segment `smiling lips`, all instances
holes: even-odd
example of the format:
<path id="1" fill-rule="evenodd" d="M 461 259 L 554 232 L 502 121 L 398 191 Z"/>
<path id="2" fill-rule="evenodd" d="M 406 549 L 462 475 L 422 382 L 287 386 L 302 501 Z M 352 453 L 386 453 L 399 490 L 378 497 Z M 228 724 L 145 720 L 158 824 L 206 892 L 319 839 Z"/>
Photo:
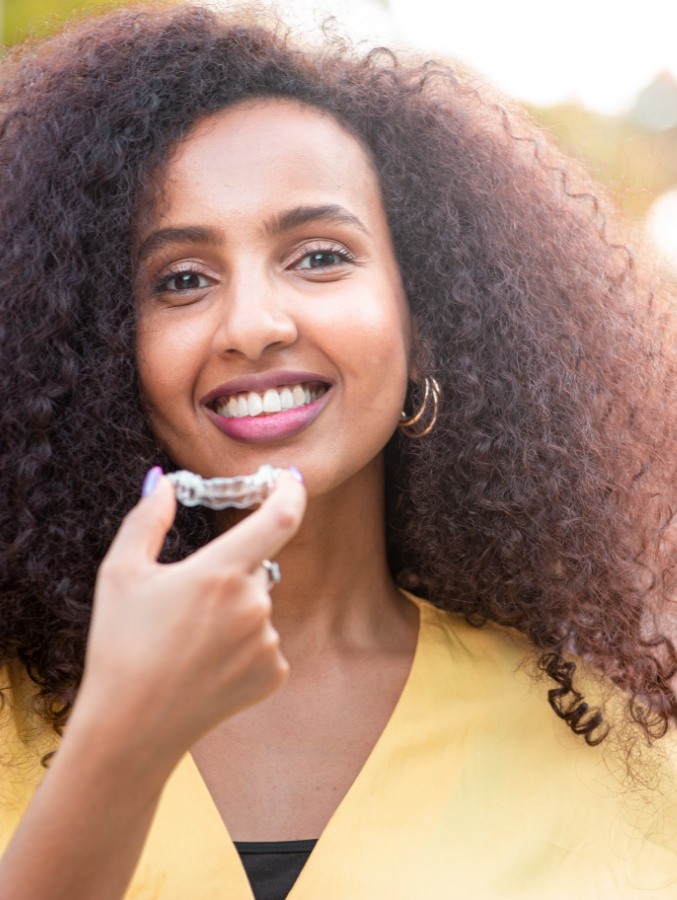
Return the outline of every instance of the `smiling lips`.
<path id="1" fill-rule="evenodd" d="M 250 389 L 260 385 L 232 383 L 233 391 L 221 393 L 204 406 L 207 415 L 224 434 L 238 441 L 258 443 L 273 442 L 290 438 L 310 425 L 320 413 L 329 400 L 332 385 L 315 379 L 309 380 L 288 381 L 288 375 L 281 377 L 276 386 L 269 386 L 272 379 L 268 375 L 268 385 L 261 384 L 258 391 Z"/>
<path id="2" fill-rule="evenodd" d="M 227 418 L 247 418 L 270 415 L 284 411 L 298 409 L 306 406 L 325 394 L 327 390 L 327 385 L 317 382 L 304 384 L 286 385 L 282 387 L 266 389 L 263 393 L 253 391 L 237 393 L 226 397 L 219 397 L 212 406 L 218 415 Z"/>

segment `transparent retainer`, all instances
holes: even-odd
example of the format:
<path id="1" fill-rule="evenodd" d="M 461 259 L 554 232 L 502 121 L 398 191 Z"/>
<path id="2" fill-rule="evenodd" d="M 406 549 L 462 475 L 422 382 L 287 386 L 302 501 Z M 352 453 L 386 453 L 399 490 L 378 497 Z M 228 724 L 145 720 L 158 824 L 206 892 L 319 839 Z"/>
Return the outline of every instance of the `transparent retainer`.
<path id="1" fill-rule="evenodd" d="M 184 506 L 193 507 L 201 505 L 214 510 L 229 508 L 244 509 L 263 502 L 271 492 L 282 470 L 268 465 L 262 465 L 255 474 L 242 476 L 205 479 L 195 473 L 185 470 L 169 473 L 168 477 L 174 488 L 177 500 Z"/>

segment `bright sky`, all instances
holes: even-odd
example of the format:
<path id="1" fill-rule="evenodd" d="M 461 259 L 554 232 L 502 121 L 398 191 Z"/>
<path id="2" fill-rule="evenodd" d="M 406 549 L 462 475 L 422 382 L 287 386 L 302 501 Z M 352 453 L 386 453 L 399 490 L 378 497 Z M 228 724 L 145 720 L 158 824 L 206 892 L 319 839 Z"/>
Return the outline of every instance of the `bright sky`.
<path id="1" fill-rule="evenodd" d="M 299 24 L 332 13 L 352 35 L 387 44 L 402 41 L 428 51 L 460 59 L 513 97 L 545 105 L 576 98 L 597 111 L 613 114 L 624 110 L 661 69 L 669 69 L 677 76 L 677 0 L 569 0 L 557 3 L 548 0 L 368 0 L 280 0 L 284 17 Z"/>
<path id="2" fill-rule="evenodd" d="M 655 201 L 647 217 L 646 226 L 649 235 L 673 272 L 677 274 L 677 189 L 665 193 Z"/>

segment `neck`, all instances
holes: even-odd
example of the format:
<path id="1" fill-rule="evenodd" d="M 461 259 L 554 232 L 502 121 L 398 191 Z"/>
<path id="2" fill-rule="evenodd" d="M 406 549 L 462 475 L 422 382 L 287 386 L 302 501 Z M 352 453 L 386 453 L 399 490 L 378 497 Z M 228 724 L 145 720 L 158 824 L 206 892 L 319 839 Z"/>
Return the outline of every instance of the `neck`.
<path id="1" fill-rule="evenodd" d="M 328 494 L 311 498 L 300 531 L 278 556 L 282 579 L 272 592 L 274 625 L 280 634 L 285 653 L 289 657 L 353 648 L 363 649 L 400 640 L 403 632 L 409 632 L 417 615 L 415 610 L 396 588 L 386 563 L 383 462 L 378 458 Z"/>

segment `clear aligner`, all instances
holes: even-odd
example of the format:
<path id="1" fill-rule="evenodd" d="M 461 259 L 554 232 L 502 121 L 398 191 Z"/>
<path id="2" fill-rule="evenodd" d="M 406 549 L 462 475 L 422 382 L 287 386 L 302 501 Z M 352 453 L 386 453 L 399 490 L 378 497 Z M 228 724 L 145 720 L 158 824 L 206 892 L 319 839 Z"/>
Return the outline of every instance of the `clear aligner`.
<path id="1" fill-rule="evenodd" d="M 168 474 L 168 478 L 174 487 L 177 500 L 185 506 L 190 507 L 201 505 L 214 510 L 229 508 L 244 509 L 263 502 L 271 492 L 282 470 L 268 465 L 262 465 L 255 474 L 232 477 L 221 477 L 206 479 L 190 471 L 182 470 Z"/>

